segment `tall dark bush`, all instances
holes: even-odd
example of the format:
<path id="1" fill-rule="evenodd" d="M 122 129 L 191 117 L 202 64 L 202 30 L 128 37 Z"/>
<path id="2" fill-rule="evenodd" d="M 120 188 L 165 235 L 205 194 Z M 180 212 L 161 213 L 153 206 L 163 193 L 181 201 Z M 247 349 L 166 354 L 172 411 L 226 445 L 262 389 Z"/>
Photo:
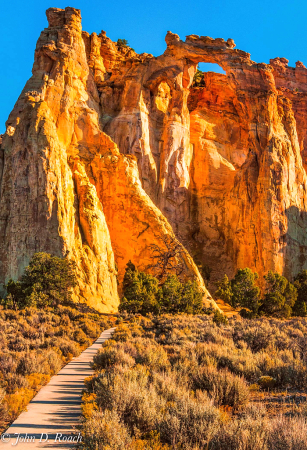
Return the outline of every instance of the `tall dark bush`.
<path id="1" fill-rule="evenodd" d="M 55 306 L 61 303 L 66 304 L 72 300 L 72 293 L 71 289 L 76 285 L 75 264 L 65 258 L 61 258 L 42 252 L 34 254 L 20 281 L 9 280 L 6 286 L 7 296 L 2 302 L 3 306 L 17 309 L 21 309 L 30 306 L 44 307 L 47 306 Z"/>

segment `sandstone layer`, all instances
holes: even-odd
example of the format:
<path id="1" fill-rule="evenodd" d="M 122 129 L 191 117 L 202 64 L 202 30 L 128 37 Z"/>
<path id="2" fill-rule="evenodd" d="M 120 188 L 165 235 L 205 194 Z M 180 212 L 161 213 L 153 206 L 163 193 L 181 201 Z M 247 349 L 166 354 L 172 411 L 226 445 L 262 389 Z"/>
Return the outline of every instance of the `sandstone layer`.
<path id="1" fill-rule="evenodd" d="M 163 248 L 165 235 L 178 242 L 168 221 L 146 192 L 139 176 L 137 158 L 119 150 L 115 139 L 111 139 L 103 128 L 111 121 L 105 119 L 108 113 L 103 106 L 107 102 L 108 108 L 116 107 L 117 97 L 115 92 L 112 101 L 107 101 L 108 93 L 101 94 L 99 90 L 112 71 L 118 71 L 118 65 L 125 65 L 129 58 L 140 59 L 132 50 L 119 48 L 102 33 L 100 37 L 82 32 L 80 11 L 72 8 L 59 9 L 51 8 L 47 11 L 49 26 L 42 32 L 37 44 L 32 74 L 7 121 L 7 129 L 2 141 L 0 153 L 0 281 L 2 288 L 9 278 L 19 279 L 34 252 L 44 251 L 60 256 L 66 256 L 76 262 L 78 285 L 74 292 L 75 301 L 82 301 L 103 312 L 113 312 L 117 310 L 119 299 L 118 285 L 123 277 L 125 266 L 129 260 L 142 270 L 146 269 L 151 258 L 150 247 L 153 243 Z M 215 305 L 207 291 L 197 267 L 186 249 L 182 247 L 181 259 L 184 265 L 184 279 L 195 279 L 203 290 L 205 303 Z M 133 97 L 130 91 L 129 98 L 137 107 L 139 99 Z M 120 84 L 118 98 L 122 98 L 124 85 Z"/>
<path id="2" fill-rule="evenodd" d="M 262 276 L 272 269 L 292 279 L 301 269 L 307 269 L 307 194 L 306 176 L 307 160 L 307 70 L 301 61 L 292 69 L 285 58 L 273 58 L 269 64 L 252 62 L 248 53 L 235 49 L 235 41 L 192 35 L 183 40 L 169 31 L 166 36 L 167 47 L 163 55 L 139 54 L 110 40 L 102 30 L 100 34 L 82 32 L 80 11 L 72 8 L 58 9 L 52 8 L 47 11 L 49 26 L 42 32 L 37 44 L 32 77 L 27 83 L 8 120 L 0 151 L 0 283 L 4 284 L 10 277 L 19 278 L 34 252 L 45 251 L 73 259 L 77 265 L 79 285 L 74 297 L 104 311 L 115 311 L 118 304 L 119 288 L 127 262 L 131 260 L 143 271 L 151 264 L 151 244 L 163 247 L 165 235 L 181 244 L 185 279 L 196 279 L 210 304 L 211 300 L 198 269 L 210 279 L 210 286 L 225 274 L 233 276 L 237 268 L 250 267 Z M 201 88 L 192 84 L 199 62 L 220 64 L 226 74 L 205 73 Z"/>
<path id="3" fill-rule="evenodd" d="M 136 155 L 143 188 L 172 225 L 177 237 L 187 248 L 197 264 L 202 266 L 204 273 L 211 273 L 211 285 L 225 274 L 233 276 L 237 268 L 249 267 L 259 273 L 260 278 L 271 269 L 292 278 L 301 270 L 307 268 L 306 165 L 307 69 L 299 61 L 296 68 L 288 68 L 288 61 L 277 57 L 268 64 L 252 62 L 248 53 L 235 49 L 234 41 L 191 35 L 183 43 L 178 35 L 168 32 L 166 38 L 167 48 L 163 55 L 156 57 L 146 54 L 138 55 L 131 53 L 124 58 L 114 50 L 113 45 L 103 33 L 85 36 L 88 58 L 91 62 L 103 60 L 106 69 L 94 75 L 99 94 L 104 130 L 117 144 L 121 153 Z M 199 62 L 220 64 L 226 75 L 210 72 L 204 74 L 204 87 L 193 87 L 193 78 Z"/>

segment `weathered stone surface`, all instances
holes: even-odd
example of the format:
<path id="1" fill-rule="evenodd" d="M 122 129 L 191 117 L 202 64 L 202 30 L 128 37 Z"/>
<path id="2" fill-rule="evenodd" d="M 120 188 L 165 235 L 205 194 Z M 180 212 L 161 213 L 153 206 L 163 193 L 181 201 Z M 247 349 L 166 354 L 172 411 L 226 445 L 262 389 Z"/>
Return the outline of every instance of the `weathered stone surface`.
<path id="1" fill-rule="evenodd" d="M 269 270 L 277 271 L 291 278 L 307 266 L 307 189 L 306 180 L 307 154 L 307 70 L 301 61 L 292 69 L 285 58 L 274 58 L 268 64 L 252 62 L 248 53 L 235 49 L 235 41 L 192 35 L 183 42 L 178 35 L 168 32 L 166 36 L 167 50 L 158 58 L 146 53 L 139 55 L 129 48 L 119 47 L 107 37 L 105 32 L 89 34 L 81 31 L 81 12 L 72 8 L 61 10 L 52 8 L 47 11 L 49 25 L 38 39 L 32 77 L 26 85 L 9 118 L 0 153 L 0 282 L 19 276 L 35 251 L 43 250 L 62 255 L 66 253 L 77 262 L 79 283 L 75 296 L 105 311 L 115 310 L 118 304 L 117 277 L 120 282 L 129 258 L 142 270 L 150 264 L 150 243 L 162 244 L 162 237 L 167 234 L 180 240 L 184 247 L 185 278 L 196 278 L 210 300 L 195 263 L 211 271 L 211 284 L 225 273 L 232 276 L 237 268 L 248 266 L 262 275 Z M 193 87 L 192 82 L 199 62 L 218 63 L 227 74 L 205 73 L 203 87 Z"/>
<path id="2" fill-rule="evenodd" d="M 270 65 L 251 61 L 249 54 L 236 49 L 233 41 L 193 35 L 181 41 L 178 35 L 168 32 L 166 37 L 167 49 L 163 55 L 155 58 L 143 58 L 139 55 L 124 59 L 112 60 L 113 69 L 103 83 L 98 86 L 103 117 L 104 130 L 117 144 L 122 153 L 137 156 L 142 186 L 171 224 L 178 238 L 184 242 L 196 262 L 212 269 L 212 282 L 226 273 L 232 276 L 238 267 L 250 267 L 263 275 L 269 270 L 275 270 L 292 278 L 300 270 L 307 267 L 306 172 L 307 153 L 305 148 L 307 107 L 305 96 L 307 71 L 300 62 L 295 69 L 287 67 L 288 61 L 284 58 L 273 59 Z M 205 87 L 193 89 L 192 82 L 198 62 L 217 63 L 225 70 L 226 75 L 205 73 Z"/>
<path id="3" fill-rule="evenodd" d="M 123 85 L 118 87 L 118 98 L 113 91 L 117 88 L 112 85 L 112 101 L 108 103 L 110 95 L 107 87 L 104 96 L 98 91 L 114 73 L 122 74 L 120 66 L 137 59 L 137 64 L 146 64 L 153 59 L 152 55 L 138 55 L 130 49 L 120 49 L 102 32 L 99 36 L 82 33 L 80 11 L 72 8 L 59 9 L 51 8 L 47 11 L 49 26 L 42 32 L 37 44 L 32 77 L 27 83 L 7 122 L 7 129 L 0 149 L 0 177 L 1 185 L 0 208 L 0 283 L 4 284 L 11 277 L 16 279 L 20 276 L 35 251 L 46 251 L 59 256 L 66 254 L 77 263 L 78 286 L 74 293 L 75 298 L 105 312 L 116 311 L 118 304 L 118 287 L 117 278 L 122 279 L 125 266 L 130 258 L 141 269 L 146 268 L 150 259 L 150 244 L 155 243 L 163 245 L 161 237 L 167 234 L 176 239 L 169 223 L 142 188 L 135 157 L 121 154 L 112 139 L 103 132 L 103 125 L 109 121 L 108 111 L 102 105 L 108 105 L 111 114 L 117 107 Z M 186 249 L 182 256 L 185 266 L 184 278 L 195 278 L 204 291 L 204 299 L 211 300 L 196 266 Z M 157 103 L 161 109 L 166 107 L 168 91 L 166 87 L 160 90 L 161 101 Z M 137 108 L 138 102 L 130 93 L 126 102 L 134 102 Z"/>

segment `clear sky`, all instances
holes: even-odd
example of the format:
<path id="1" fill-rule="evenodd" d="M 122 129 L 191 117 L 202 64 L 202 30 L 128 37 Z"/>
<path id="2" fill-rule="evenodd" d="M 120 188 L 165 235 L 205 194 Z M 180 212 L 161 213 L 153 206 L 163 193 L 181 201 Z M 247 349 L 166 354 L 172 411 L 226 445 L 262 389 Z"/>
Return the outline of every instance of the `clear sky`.
<path id="1" fill-rule="evenodd" d="M 307 47 L 306 40 L 307 4 L 306 0 L 204 0 L 198 1 L 176 0 L 132 0 L 128 1 L 96 0 L 16 0 L 12 3 L 4 0 L 1 3 L 1 23 L 0 32 L 1 40 L 0 53 L 1 59 L 0 82 L 0 133 L 5 130 L 4 124 L 27 79 L 30 78 L 36 42 L 42 29 L 47 26 L 45 11 L 48 7 L 62 8 L 69 6 L 81 9 L 83 29 L 89 32 L 99 32 L 103 29 L 113 41 L 123 37 L 138 53 L 147 52 L 156 56 L 162 53 L 166 47 L 164 39 L 168 30 L 178 34 L 184 40 L 186 35 L 193 34 L 234 39 L 237 47 L 250 53 L 254 61 L 268 63 L 270 58 L 285 56 L 293 67 L 298 59 L 307 64 Z"/>

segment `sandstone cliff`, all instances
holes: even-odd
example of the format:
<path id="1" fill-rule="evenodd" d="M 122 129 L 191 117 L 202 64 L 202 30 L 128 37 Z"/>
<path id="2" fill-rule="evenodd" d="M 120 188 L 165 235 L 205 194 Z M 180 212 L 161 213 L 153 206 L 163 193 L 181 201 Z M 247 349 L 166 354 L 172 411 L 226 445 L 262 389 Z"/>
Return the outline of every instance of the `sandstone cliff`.
<path id="1" fill-rule="evenodd" d="M 74 259 L 77 263 L 79 286 L 75 293 L 76 298 L 104 311 L 115 311 L 118 304 L 118 286 L 129 258 L 142 270 L 150 264 L 150 245 L 154 243 L 163 247 L 163 236 L 177 238 L 185 247 L 182 254 L 186 278 L 195 278 L 203 288 L 206 298 L 211 301 L 196 265 L 202 266 L 204 274 L 211 271 L 211 284 L 226 273 L 231 277 L 238 267 L 249 267 L 263 275 L 269 270 L 277 271 L 291 278 L 307 266 L 307 198 L 306 187 L 307 147 L 306 141 L 307 101 L 307 70 L 301 62 L 291 69 L 286 58 L 275 58 L 268 64 L 252 62 L 248 53 L 236 49 L 233 41 L 192 35 L 181 41 L 178 35 L 168 32 L 166 38 L 167 48 L 163 55 L 136 54 L 132 49 L 118 46 L 102 31 L 99 35 L 82 32 L 80 11 L 72 8 L 60 9 L 51 8 L 46 12 L 49 24 L 38 39 L 32 77 L 27 83 L 8 120 L 0 151 L 0 283 L 20 275 L 34 252 L 47 251 Z M 204 73 L 203 87 L 192 86 L 198 62 L 218 63 L 227 74 Z"/>
<path id="2" fill-rule="evenodd" d="M 269 64 L 252 62 L 248 53 L 236 49 L 233 41 L 192 35 L 181 41 L 178 35 L 168 32 L 166 37 L 167 49 L 162 56 L 128 54 L 125 58 L 115 51 L 105 34 L 86 36 L 87 55 L 93 66 L 96 59 L 102 58 L 106 69 L 95 76 L 100 99 L 104 130 L 117 144 L 121 153 L 136 155 L 143 188 L 169 221 L 179 239 L 184 243 L 196 262 L 211 271 L 211 283 L 226 273 L 231 277 L 238 267 L 250 267 L 262 276 L 272 269 L 291 278 L 307 267 L 306 166 L 307 69 L 299 61 L 296 68 L 288 68 L 285 58 L 276 58 Z M 218 63 L 227 74 L 205 73 L 203 88 L 193 87 L 192 80 L 199 62 Z"/>
<path id="3" fill-rule="evenodd" d="M 118 283 L 122 278 L 125 266 L 130 259 L 141 269 L 145 269 L 150 261 L 150 246 L 153 242 L 163 248 L 163 238 L 166 234 L 176 241 L 171 225 L 146 193 L 139 178 L 137 161 L 134 156 L 121 154 L 116 144 L 103 130 L 107 112 L 102 108 L 105 100 L 98 91 L 103 84 L 107 73 L 118 70 L 118 64 L 124 64 L 131 58 L 139 58 L 132 50 L 120 49 L 103 34 L 99 37 L 82 33 L 80 11 L 72 8 L 59 9 L 51 8 L 47 11 L 49 26 L 42 32 L 37 44 L 32 76 L 27 83 L 7 121 L 7 130 L 3 138 L 0 153 L 0 283 L 4 284 L 10 278 L 19 278 L 34 252 L 46 251 L 59 256 L 66 255 L 77 263 L 78 288 L 73 292 L 76 300 L 85 301 L 91 306 L 106 312 L 116 311 L 118 304 Z M 213 304 L 193 259 L 184 248 L 180 257 L 183 261 L 185 279 L 194 278 L 203 289 L 205 300 Z M 133 102 L 137 105 L 139 100 L 130 93 L 131 107 Z M 115 94 L 108 108 L 117 101 Z"/>

